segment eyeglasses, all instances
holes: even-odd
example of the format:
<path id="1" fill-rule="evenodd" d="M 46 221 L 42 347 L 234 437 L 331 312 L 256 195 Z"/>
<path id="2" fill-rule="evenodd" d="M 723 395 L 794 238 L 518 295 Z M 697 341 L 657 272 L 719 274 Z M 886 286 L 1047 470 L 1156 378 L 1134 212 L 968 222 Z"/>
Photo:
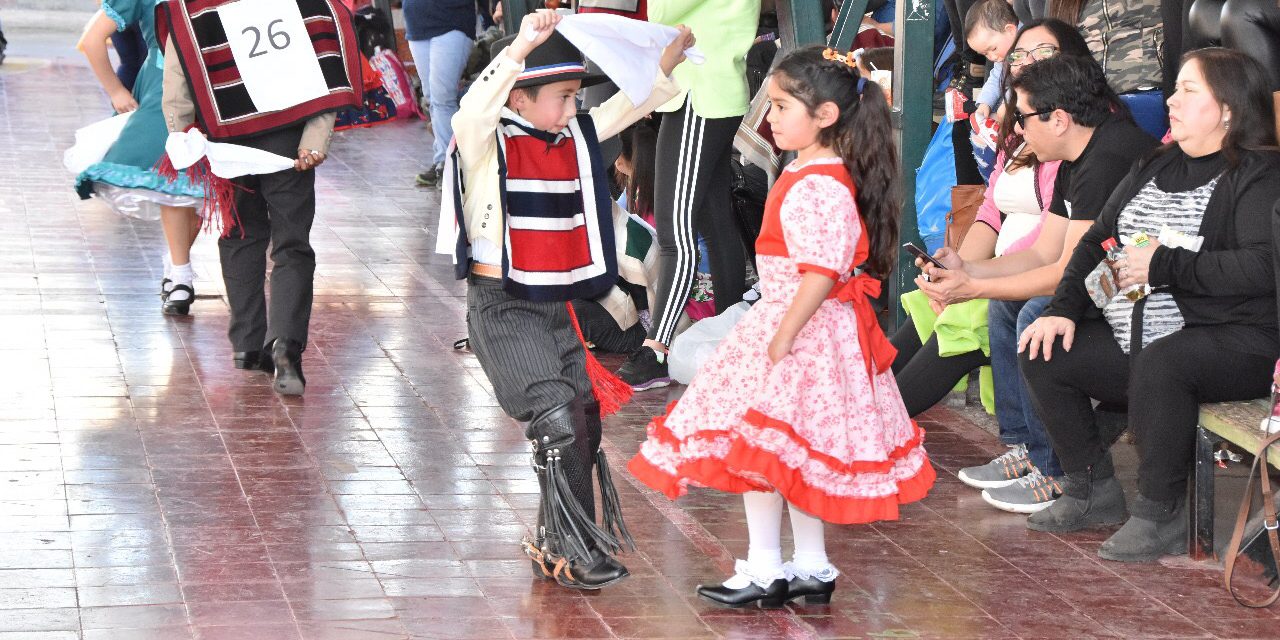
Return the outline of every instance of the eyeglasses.
<path id="1" fill-rule="evenodd" d="M 1053 57 L 1058 54 L 1059 48 L 1054 45 L 1042 45 L 1029 50 L 1019 49 L 1015 49 L 1006 57 L 1011 66 L 1021 66 L 1031 62 L 1038 61 Z"/>
<path id="2" fill-rule="evenodd" d="M 1023 114 L 1015 109 L 1014 116 L 1017 125 L 1025 129 L 1026 127 L 1026 119 L 1035 116 L 1039 116 L 1049 114 L 1056 110 L 1056 108 L 1050 108 L 1050 109 Z"/>

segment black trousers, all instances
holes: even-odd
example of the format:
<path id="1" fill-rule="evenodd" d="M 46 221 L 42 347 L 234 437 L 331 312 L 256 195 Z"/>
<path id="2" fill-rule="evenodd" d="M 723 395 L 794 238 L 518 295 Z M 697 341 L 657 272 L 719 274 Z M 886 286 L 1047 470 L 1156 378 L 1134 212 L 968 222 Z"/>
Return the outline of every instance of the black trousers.
<path id="1" fill-rule="evenodd" d="M 922 344 L 912 320 L 908 319 L 890 339 L 898 351 L 892 366 L 899 390 L 909 414 L 913 418 L 937 404 L 961 379 L 980 366 L 990 364 L 990 359 L 979 350 L 957 355 L 944 357 L 940 355 L 936 333 Z"/>
<path id="2" fill-rule="evenodd" d="M 290 339 L 306 346 L 313 296 L 313 280 L 316 261 L 309 239 L 315 213 L 315 172 L 288 169 L 273 174 L 245 176 L 234 181 L 249 191 L 237 190 L 236 205 L 240 223 L 219 241 L 222 270 L 231 310 L 229 336 L 234 351 L 254 351 L 262 349 L 278 338 Z M 302 130 L 301 125 L 237 143 L 296 159 Z M 269 309 L 265 294 L 268 246 L 272 263 L 270 282 L 271 294 Z"/>
<path id="3" fill-rule="evenodd" d="M 592 387 L 586 371 L 585 349 L 573 329 L 566 304 L 562 302 L 534 302 L 514 297 L 505 291 L 497 279 L 471 275 L 468 280 L 466 321 L 472 349 L 492 385 L 499 404 L 508 415 L 521 422 L 527 422 L 549 410 L 571 402 L 575 397 L 587 399 L 592 398 Z"/>
<path id="4" fill-rule="evenodd" d="M 589 300 L 574 300 L 572 304 L 585 340 L 594 344 L 597 349 L 604 352 L 622 354 L 630 354 L 641 347 L 645 338 L 645 329 L 639 321 L 627 329 L 621 329 L 610 313 L 599 303 Z"/>
<path id="5" fill-rule="evenodd" d="M 1115 340 L 1110 325 L 1098 318 L 1079 323 L 1070 353 L 1056 344 L 1050 361 L 1020 357 L 1020 365 L 1064 471 L 1081 472 L 1097 462 L 1111 443 L 1102 441 L 1090 399 L 1129 406 L 1129 426 L 1139 441 L 1139 492 L 1149 500 L 1164 501 L 1182 497 L 1193 458 L 1199 403 L 1254 399 L 1267 395 L 1274 358 L 1240 351 L 1224 334 L 1222 326 L 1186 328 L 1154 341 L 1132 356 L 1124 354 Z"/>
<path id="6" fill-rule="evenodd" d="M 704 237 L 708 251 L 717 314 L 739 302 L 745 290 L 745 252 L 734 219 L 731 191 L 732 178 L 730 159 L 733 139 L 742 117 L 707 119 L 697 116 L 687 102 L 680 111 L 664 114 L 660 125 L 656 149 L 657 162 L 655 181 L 655 223 L 659 245 L 660 275 L 656 285 L 656 304 L 648 337 L 669 346 L 693 284 L 698 262 L 697 232 Z"/>

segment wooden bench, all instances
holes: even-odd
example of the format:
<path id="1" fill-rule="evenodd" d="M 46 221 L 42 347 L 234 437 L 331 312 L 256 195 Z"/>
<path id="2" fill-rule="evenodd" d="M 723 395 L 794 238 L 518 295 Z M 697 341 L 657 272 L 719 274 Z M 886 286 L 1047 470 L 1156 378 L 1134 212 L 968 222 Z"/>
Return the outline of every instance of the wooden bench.
<path id="1" fill-rule="evenodd" d="M 1254 401 L 1205 404 L 1200 406 L 1196 453 L 1188 514 L 1190 519 L 1190 554 L 1193 559 L 1200 560 L 1214 557 L 1214 472 L 1217 462 L 1215 455 L 1222 443 L 1228 442 L 1249 453 L 1256 452 L 1264 436 L 1259 424 L 1270 414 L 1269 399 L 1259 399 Z M 1280 450 L 1273 448 L 1267 462 L 1280 470 Z"/>

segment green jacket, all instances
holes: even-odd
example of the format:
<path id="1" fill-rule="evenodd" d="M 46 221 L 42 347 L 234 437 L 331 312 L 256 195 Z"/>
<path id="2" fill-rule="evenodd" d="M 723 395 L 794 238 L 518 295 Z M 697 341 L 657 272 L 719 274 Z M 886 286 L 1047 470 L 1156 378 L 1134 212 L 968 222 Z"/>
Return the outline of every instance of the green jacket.
<path id="1" fill-rule="evenodd" d="M 687 61 L 676 68 L 671 76 L 691 95 L 693 111 L 700 117 L 710 119 L 742 116 L 747 112 L 750 99 L 747 86 L 745 56 L 755 40 L 760 10 L 760 0 L 648 0 L 648 17 L 651 22 L 671 26 L 684 25 L 690 28 L 697 39 L 697 47 L 707 58 L 705 64 L 697 65 Z M 686 102 L 686 92 L 657 109 L 664 112 L 679 110 Z"/>

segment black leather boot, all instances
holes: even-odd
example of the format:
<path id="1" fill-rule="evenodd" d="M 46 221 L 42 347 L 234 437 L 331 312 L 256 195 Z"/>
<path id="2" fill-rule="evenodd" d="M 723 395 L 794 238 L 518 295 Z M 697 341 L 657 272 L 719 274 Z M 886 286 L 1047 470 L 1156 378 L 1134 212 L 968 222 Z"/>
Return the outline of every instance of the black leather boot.
<path id="1" fill-rule="evenodd" d="M 550 576 L 563 586 L 578 589 L 598 589 L 616 582 L 629 575 L 627 569 L 610 556 L 621 549 L 619 541 L 594 523 L 594 499 L 591 472 L 594 458 L 589 451 L 585 414 L 580 399 L 570 403 L 556 407 L 536 417 L 526 429 L 526 435 L 532 442 L 534 450 L 533 464 L 539 477 L 541 490 L 540 527 L 533 540 L 526 540 L 523 546 L 533 561 L 534 571 L 550 570 Z"/>
<path id="2" fill-rule="evenodd" d="M 1108 450 L 1096 464 L 1083 471 L 1065 473 L 1062 480 L 1063 494 L 1050 506 L 1028 517 L 1027 528 L 1037 531 L 1059 533 L 1075 531 L 1086 528 L 1121 524 L 1127 516 L 1125 500 L 1122 487 L 1115 477 L 1111 456 Z"/>
<path id="3" fill-rule="evenodd" d="M 273 387 L 276 392 L 283 395 L 302 395 L 305 389 L 305 380 L 302 370 L 301 361 L 302 345 L 296 341 L 286 338 L 278 338 L 274 342 L 271 349 L 271 360 L 274 366 L 274 382 Z"/>
<path id="4" fill-rule="evenodd" d="M 1139 495 L 1131 510 L 1131 516 L 1124 526 L 1101 545 L 1097 553 L 1103 559 L 1122 562 L 1154 562 L 1164 555 L 1179 555 L 1187 553 L 1189 523 L 1184 508 L 1184 500 L 1180 498 L 1164 501 L 1155 501 Z"/>

